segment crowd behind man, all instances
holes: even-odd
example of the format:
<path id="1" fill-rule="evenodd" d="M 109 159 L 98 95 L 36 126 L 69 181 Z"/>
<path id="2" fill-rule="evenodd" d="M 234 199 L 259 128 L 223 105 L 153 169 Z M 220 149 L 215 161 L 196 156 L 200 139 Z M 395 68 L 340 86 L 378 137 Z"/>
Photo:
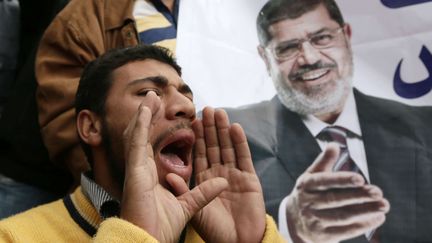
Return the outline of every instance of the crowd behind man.
<path id="1" fill-rule="evenodd" d="M 35 69 L 35 58 L 38 45 L 43 32 L 58 12 L 67 4 L 68 0 L 40 0 L 36 1 L 24 0 L 17 1 L 13 0 L 3 0 L 0 4 L 13 6 L 17 10 L 19 1 L 19 11 L 7 11 L 0 14 L 0 21 L 2 37 L 6 37 L 6 42 L 4 39 L 0 40 L 0 53 L 2 61 L 0 72 L 4 69 L 10 76 L 6 79 L 0 78 L 3 84 L 1 89 L 3 94 L 2 107 L 2 114 L 0 118 L 0 218 L 6 217 L 43 203 L 54 200 L 65 194 L 71 185 L 71 175 L 63 168 L 55 166 L 51 163 L 40 135 L 35 97 L 36 84 Z M 10 69 L 15 66 L 15 70 Z"/>

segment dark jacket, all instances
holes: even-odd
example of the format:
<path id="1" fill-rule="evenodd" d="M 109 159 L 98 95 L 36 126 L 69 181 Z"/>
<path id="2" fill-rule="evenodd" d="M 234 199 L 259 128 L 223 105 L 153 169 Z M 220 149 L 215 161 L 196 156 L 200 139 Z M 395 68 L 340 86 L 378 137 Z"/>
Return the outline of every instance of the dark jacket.
<path id="1" fill-rule="evenodd" d="M 20 0 L 21 22 L 21 29 L 20 48 L 18 66 L 18 73 L 13 85 L 12 90 L 5 106 L 0 121 L 0 173 L 15 180 L 39 187 L 62 196 L 68 190 L 72 183 L 72 179 L 69 173 L 62 168 L 54 166 L 50 161 L 46 150 L 42 142 L 38 121 L 37 110 L 35 98 L 36 82 L 34 67 L 35 63 L 35 56 L 38 44 L 43 32 L 56 14 L 67 4 L 68 0 L 46 0 L 40 1 Z"/>

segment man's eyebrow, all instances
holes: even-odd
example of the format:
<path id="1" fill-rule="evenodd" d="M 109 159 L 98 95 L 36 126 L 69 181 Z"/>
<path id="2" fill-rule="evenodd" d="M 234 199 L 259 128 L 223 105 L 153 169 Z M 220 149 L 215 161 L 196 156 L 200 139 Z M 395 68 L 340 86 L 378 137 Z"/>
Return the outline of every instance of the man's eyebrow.
<path id="1" fill-rule="evenodd" d="M 150 82 L 160 87 L 164 87 L 168 85 L 168 80 L 166 77 L 162 76 L 149 76 L 151 77 L 147 77 L 139 79 L 134 80 L 128 83 L 127 86 L 132 86 L 137 85 L 141 83 L 145 83 Z"/>
<path id="2" fill-rule="evenodd" d="M 167 78 L 163 76 L 149 76 L 151 77 L 146 77 L 141 79 L 137 79 L 130 82 L 127 86 L 133 86 L 142 83 L 150 82 L 159 87 L 163 88 L 167 86 L 169 82 Z M 192 90 L 191 89 L 187 84 L 183 83 L 179 86 L 178 90 L 180 93 L 187 94 L 193 94 Z"/>
<path id="3" fill-rule="evenodd" d="M 326 31 L 330 31 L 334 29 L 332 28 L 324 27 L 316 31 L 309 34 L 310 35 L 314 35 L 322 33 Z"/>

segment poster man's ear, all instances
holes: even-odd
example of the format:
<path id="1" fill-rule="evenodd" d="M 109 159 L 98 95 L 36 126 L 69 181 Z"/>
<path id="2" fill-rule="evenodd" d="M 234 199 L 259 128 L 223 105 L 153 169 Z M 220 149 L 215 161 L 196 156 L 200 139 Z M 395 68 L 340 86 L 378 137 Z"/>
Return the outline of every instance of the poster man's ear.
<path id="1" fill-rule="evenodd" d="M 260 45 L 258 45 L 257 48 L 259 54 L 261 58 L 264 62 L 266 66 L 267 72 L 270 76 L 270 63 L 266 52 L 264 47 Z"/>
<path id="2" fill-rule="evenodd" d="M 352 35 L 352 30 L 350 24 L 346 23 L 345 22 L 344 31 L 345 33 L 348 38 L 351 39 Z"/>
<path id="3" fill-rule="evenodd" d="M 102 138 L 102 127 L 101 118 L 93 112 L 89 110 L 81 110 L 77 117 L 77 130 L 79 135 L 83 141 L 87 144 L 91 146 L 97 146 L 101 144 Z"/>

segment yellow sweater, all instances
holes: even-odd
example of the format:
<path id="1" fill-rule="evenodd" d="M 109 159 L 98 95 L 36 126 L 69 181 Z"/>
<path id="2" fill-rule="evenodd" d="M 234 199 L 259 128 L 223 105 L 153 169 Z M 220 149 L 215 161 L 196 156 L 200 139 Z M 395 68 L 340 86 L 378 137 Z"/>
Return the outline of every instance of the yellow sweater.
<path id="1" fill-rule="evenodd" d="M 0 242 L 54 242 L 58 243 L 65 242 L 119 242 L 157 242 L 157 240 L 140 228 L 124 220 L 113 217 L 102 221 L 98 213 L 91 203 L 82 192 L 80 186 L 74 193 L 54 202 L 40 206 L 17 215 L 0 221 Z M 278 232 L 275 224 L 271 217 L 267 216 L 267 223 L 266 230 L 263 242 L 273 243 L 274 242 L 284 242 Z M 196 232 L 189 226 L 185 242 L 203 242 Z"/>

